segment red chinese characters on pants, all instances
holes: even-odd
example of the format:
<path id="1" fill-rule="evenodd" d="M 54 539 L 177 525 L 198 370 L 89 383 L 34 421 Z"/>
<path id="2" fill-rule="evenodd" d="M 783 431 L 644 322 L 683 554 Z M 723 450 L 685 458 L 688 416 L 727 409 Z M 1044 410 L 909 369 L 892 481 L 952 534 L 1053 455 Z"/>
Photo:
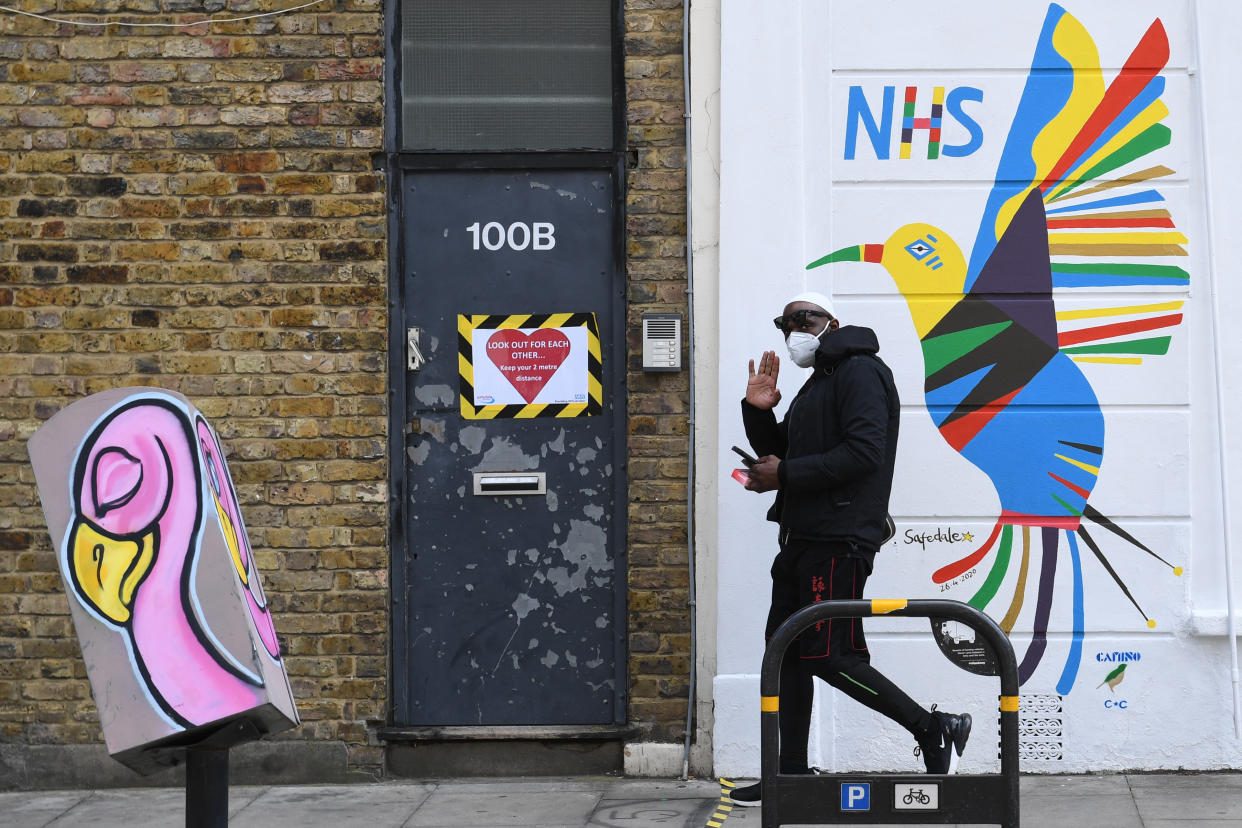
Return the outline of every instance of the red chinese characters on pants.
<path id="1" fill-rule="evenodd" d="M 814 575 L 811 578 L 812 603 L 819 603 L 823 601 L 825 588 L 824 580 L 822 576 Z M 818 621 L 815 628 L 818 633 L 823 627 L 824 621 Z"/>

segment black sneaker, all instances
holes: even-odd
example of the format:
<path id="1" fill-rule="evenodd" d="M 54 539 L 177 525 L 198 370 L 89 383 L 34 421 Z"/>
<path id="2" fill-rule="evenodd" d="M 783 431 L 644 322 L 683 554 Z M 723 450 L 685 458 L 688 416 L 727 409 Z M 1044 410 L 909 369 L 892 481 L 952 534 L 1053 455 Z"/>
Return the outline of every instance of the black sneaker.
<path id="1" fill-rule="evenodd" d="M 969 713 L 957 714 L 949 714 L 937 711 L 934 704 L 931 711 L 933 722 L 933 731 L 927 738 L 919 740 L 914 752 L 916 756 L 922 754 L 928 774 L 951 774 L 956 770 L 957 762 L 963 751 L 971 730 L 972 718 Z"/>
<path id="2" fill-rule="evenodd" d="M 733 788 L 729 793 L 730 802 L 734 805 L 742 807 L 757 807 L 761 805 L 761 783 L 758 782 L 751 785 Z"/>
<path id="3" fill-rule="evenodd" d="M 756 807 L 761 805 L 761 783 L 754 784 L 738 788 L 733 788 L 730 792 L 729 797 L 732 804 L 743 807 Z M 827 772 L 817 767 L 808 767 L 802 770 L 788 771 L 782 771 L 782 774 L 793 775 L 813 774 L 818 775 Z"/>

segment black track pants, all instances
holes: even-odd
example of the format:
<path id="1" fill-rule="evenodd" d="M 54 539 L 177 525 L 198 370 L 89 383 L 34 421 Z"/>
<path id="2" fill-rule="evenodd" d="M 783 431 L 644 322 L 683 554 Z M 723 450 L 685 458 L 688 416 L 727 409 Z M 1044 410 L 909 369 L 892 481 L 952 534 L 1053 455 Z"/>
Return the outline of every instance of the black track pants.
<path id="1" fill-rule="evenodd" d="M 781 741 L 781 772 L 788 773 L 806 772 L 807 745 L 814 689 L 812 679 L 815 675 L 853 699 L 902 725 L 917 738 L 931 729 L 931 715 L 871 665 L 860 618 L 839 618 L 823 621 L 801 634 L 787 651 L 781 667 L 779 721 Z M 806 605 L 832 599 L 861 599 L 868 573 L 866 560 L 850 555 L 849 545 L 791 540 L 784 544 L 772 567 L 772 602 L 766 632 L 768 639 L 789 616 Z"/>

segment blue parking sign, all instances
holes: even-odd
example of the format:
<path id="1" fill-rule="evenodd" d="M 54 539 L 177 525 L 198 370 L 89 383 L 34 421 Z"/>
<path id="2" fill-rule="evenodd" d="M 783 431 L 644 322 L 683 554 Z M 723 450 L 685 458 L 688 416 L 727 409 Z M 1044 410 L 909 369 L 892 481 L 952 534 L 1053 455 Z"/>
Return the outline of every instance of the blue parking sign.
<path id="1" fill-rule="evenodd" d="M 842 782 L 841 787 L 841 811 L 870 811 L 870 783 L 850 782 Z"/>

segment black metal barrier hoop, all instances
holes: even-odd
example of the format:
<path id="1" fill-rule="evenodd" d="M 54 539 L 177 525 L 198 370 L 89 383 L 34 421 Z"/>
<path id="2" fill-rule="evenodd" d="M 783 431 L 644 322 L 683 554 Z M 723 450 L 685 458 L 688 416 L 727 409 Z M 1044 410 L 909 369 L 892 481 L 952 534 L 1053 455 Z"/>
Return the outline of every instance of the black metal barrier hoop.
<path id="1" fill-rule="evenodd" d="M 965 603 L 947 600 L 866 599 L 860 600 L 829 600 L 807 606 L 786 620 L 769 641 L 763 657 L 760 681 L 761 703 L 761 745 L 762 827 L 775 828 L 786 823 L 834 824 L 839 823 L 998 823 L 1004 828 L 1019 828 L 1018 703 L 1019 686 L 1016 659 L 1008 638 L 992 618 Z M 819 621 L 834 618 L 865 618 L 877 615 L 940 618 L 964 622 L 983 637 L 997 658 L 999 672 L 1000 774 L 960 775 L 892 774 L 847 774 L 791 775 L 779 774 L 779 699 L 780 667 L 786 651 L 798 634 Z M 899 807 L 895 793 L 897 785 L 937 786 L 937 806 L 934 811 Z M 868 787 L 867 811 L 846 810 L 841 799 L 845 785 L 874 785 L 875 796 Z M 894 791 L 891 799 L 883 791 Z"/>

